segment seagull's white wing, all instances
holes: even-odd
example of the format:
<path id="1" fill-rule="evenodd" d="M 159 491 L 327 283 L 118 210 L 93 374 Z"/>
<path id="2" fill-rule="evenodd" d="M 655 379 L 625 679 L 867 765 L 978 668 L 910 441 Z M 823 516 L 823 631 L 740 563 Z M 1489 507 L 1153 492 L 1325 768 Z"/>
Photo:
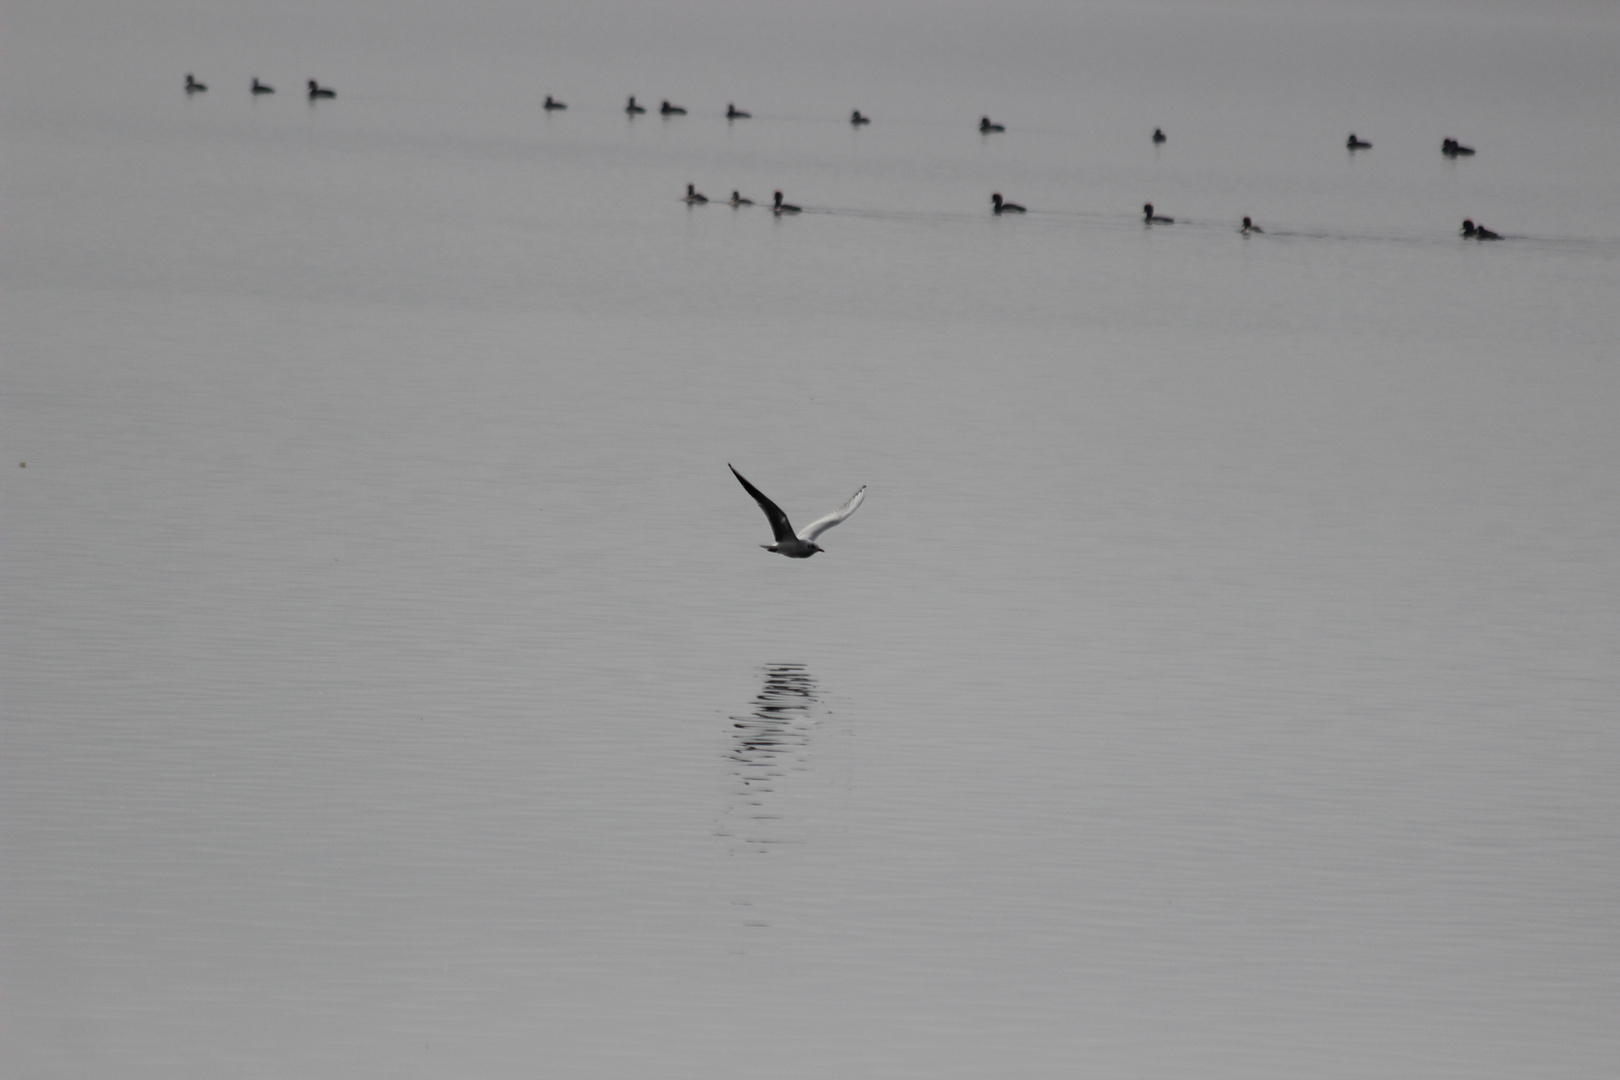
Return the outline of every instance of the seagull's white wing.
<path id="1" fill-rule="evenodd" d="M 835 511 L 811 523 L 798 533 L 798 539 L 808 542 L 814 542 L 820 534 L 843 521 L 855 511 L 864 499 L 867 486 L 863 485 L 848 501 Z"/>

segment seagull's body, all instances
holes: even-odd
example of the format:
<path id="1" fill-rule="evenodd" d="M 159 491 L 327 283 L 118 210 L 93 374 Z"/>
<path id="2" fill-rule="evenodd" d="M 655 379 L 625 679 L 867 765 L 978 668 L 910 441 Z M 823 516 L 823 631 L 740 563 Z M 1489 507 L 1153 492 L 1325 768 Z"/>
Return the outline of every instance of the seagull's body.
<path id="1" fill-rule="evenodd" d="M 785 513 L 770 499 L 728 464 L 730 469 L 748 493 L 755 499 L 770 522 L 775 539 L 773 543 L 759 545 L 767 550 L 792 558 L 807 558 L 824 550 L 814 542 L 822 533 L 846 519 L 864 500 L 866 489 L 865 484 L 837 510 L 813 522 L 795 534 Z"/>

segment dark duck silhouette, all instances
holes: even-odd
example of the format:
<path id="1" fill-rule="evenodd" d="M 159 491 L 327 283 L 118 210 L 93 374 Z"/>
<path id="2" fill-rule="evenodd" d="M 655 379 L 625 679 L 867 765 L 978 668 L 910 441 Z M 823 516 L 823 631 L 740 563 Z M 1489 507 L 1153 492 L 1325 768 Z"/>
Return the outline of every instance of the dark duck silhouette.
<path id="1" fill-rule="evenodd" d="M 991 197 L 993 209 L 993 214 L 998 215 L 1005 213 L 1012 213 L 1021 214 L 1026 212 L 1026 208 L 1022 205 L 1005 202 L 1000 193 L 993 193 Z"/>
<path id="2" fill-rule="evenodd" d="M 709 201 L 705 196 L 695 191 L 695 184 L 688 183 L 684 201 L 690 204 L 703 204 Z"/>
<path id="3" fill-rule="evenodd" d="M 551 95 L 547 95 L 543 107 L 546 111 L 560 110 L 564 110 L 568 107 L 566 103 L 554 99 Z"/>
<path id="4" fill-rule="evenodd" d="M 1155 214 L 1153 203 L 1145 203 L 1143 210 L 1143 218 L 1145 223 L 1158 223 L 1165 224 L 1174 223 L 1174 218 Z"/>
<path id="5" fill-rule="evenodd" d="M 271 94 L 275 93 L 274 87 L 268 85 L 263 83 L 254 76 L 251 83 L 250 93 L 254 95 Z"/>
<path id="6" fill-rule="evenodd" d="M 672 105 L 667 99 L 662 102 L 660 114 L 665 116 L 678 115 L 686 115 L 687 111 L 685 108 Z"/>
<path id="7" fill-rule="evenodd" d="M 747 206 L 754 205 L 754 201 L 747 198 L 741 197 L 738 191 L 734 190 L 729 201 L 730 205 L 734 207 Z"/>
<path id="8" fill-rule="evenodd" d="M 802 208 L 796 205 L 783 203 L 783 192 L 777 189 L 774 194 L 773 212 L 779 215 L 784 214 L 796 214 L 802 212 Z"/>
<path id="9" fill-rule="evenodd" d="M 1460 144 L 1457 140 L 1447 137 L 1442 144 L 1442 152 L 1446 157 L 1472 156 L 1476 153 L 1475 149 Z"/>
<path id="10" fill-rule="evenodd" d="M 308 96 L 310 100 L 324 99 L 334 99 L 336 95 L 335 91 L 329 88 L 321 87 L 315 79 L 310 79 L 307 81 L 308 91 Z"/>
<path id="11" fill-rule="evenodd" d="M 206 84 L 196 80 L 192 74 L 187 73 L 184 89 L 188 95 L 200 92 L 206 92 L 208 88 Z"/>
<path id="12" fill-rule="evenodd" d="M 626 113 L 632 115 L 644 114 L 646 111 L 645 107 L 639 106 L 636 102 L 635 95 L 629 96 L 627 105 L 625 109 Z"/>
<path id="13" fill-rule="evenodd" d="M 1005 131 L 1005 126 L 1001 124 L 992 122 L 987 115 L 981 118 L 979 131 L 984 134 Z"/>
<path id="14" fill-rule="evenodd" d="M 1245 216 L 1242 220 L 1240 231 L 1243 235 L 1258 234 L 1263 234 L 1264 230 L 1259 226 L 1254 224 L 1249 216 Z"/>
<path id="15" fill-rule="evenodd" d="M 857 126 L 863 125 L 871 123 L 871 118 L 865 116 L 857 109 L 852 112 L 850 120 L 851 124 Z"/>
<path id="16" fill-rule="evenodd" d="M 1161 144 L 1167 142 L 1167 137 L 1161 128 L 1156 128 L 1152 136 L 1152 142 L 1156 144 Z"/>
<path id="17" fill-rule="evenodd" d="M 1372 144 L 1368 141 L 1360 140 L 1355 133 L 1351 133 L 1347 139 L 1346 146 L 1348 150 L 1353 151 L 1371 148 Z"/>
<path id="18" fill-rule="evenodd" d="M 728 108 L 726 114 L 726 118 L 730 120 L 751 118 L 751 113 L 736 108 L 734 104 L 728 102 Z"/>
<path id="19" fill-rule="evenodd" d="M 1477 225 L 1470 219 L 1464 219 L 1460 233 L 1461 237 L 1479 240 L 1497 240 L 1501 238 L 1499 234 L 1481 225 Z"/>

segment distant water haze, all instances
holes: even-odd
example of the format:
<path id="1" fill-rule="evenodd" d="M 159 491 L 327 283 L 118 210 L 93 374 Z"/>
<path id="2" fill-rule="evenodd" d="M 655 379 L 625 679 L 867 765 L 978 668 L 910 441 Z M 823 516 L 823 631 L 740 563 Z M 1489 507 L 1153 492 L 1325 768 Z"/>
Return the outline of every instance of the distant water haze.
<path id="1" fill-rule="evenodd" d="M 1609 4 L 323 4 L 69 3 L 14 3 L 5 10 L 0 470 L 0 1068 L 7 1077 L 385 1076 L 817 1077 L 1608 1078 L 1620 1070 L 1620 727 L 1620 368 L 1619 25 Z M 867 500 L 810 561 L 779 559 L 728 462 L 806 522 L 867 484 Z M 1459 238 L 1464 217 L 1503 234 L 1498 244 Z M 1030 211 L 992 216 L 991 191 Z M 806 212 L 771 215 L 774 190 Z M 1176 224 L 1144 226 L 1144 201 Z"/>

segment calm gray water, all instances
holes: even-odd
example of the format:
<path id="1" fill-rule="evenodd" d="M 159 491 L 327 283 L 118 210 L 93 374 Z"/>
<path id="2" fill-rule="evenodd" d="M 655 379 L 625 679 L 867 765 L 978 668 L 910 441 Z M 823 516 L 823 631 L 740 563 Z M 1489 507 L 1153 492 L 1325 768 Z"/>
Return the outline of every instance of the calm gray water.
<path id="1" fill-rule="evenodd" d="M 0 798 L 0 1070 L 8 1077 L 1599 1078 L 1620 1070 L 1620 129 L 1620 19 L 1612 4 L 592 4 L 18 0 L 5 11 Z M 869 484 L 867 503 L 807 562 L 780 559 L 729 461 L 805 523 Z M 802 217 L 678 201 L 688 182 L 715 199 L 784 190 Z M 687 117 L 624 116 L 627 94 L 686 105 Z M 1465 216 L 1508 237 L 1490 245 L 1456 237 Z M 994 219 L 992 190 L 1031 209 Z M 1143 227 L 1145 200 L 1178 223 Z M 311 106 L 307 77 L 340 95 Z M 1446 135 L 1480 151 L 1447 161 Z"/>

